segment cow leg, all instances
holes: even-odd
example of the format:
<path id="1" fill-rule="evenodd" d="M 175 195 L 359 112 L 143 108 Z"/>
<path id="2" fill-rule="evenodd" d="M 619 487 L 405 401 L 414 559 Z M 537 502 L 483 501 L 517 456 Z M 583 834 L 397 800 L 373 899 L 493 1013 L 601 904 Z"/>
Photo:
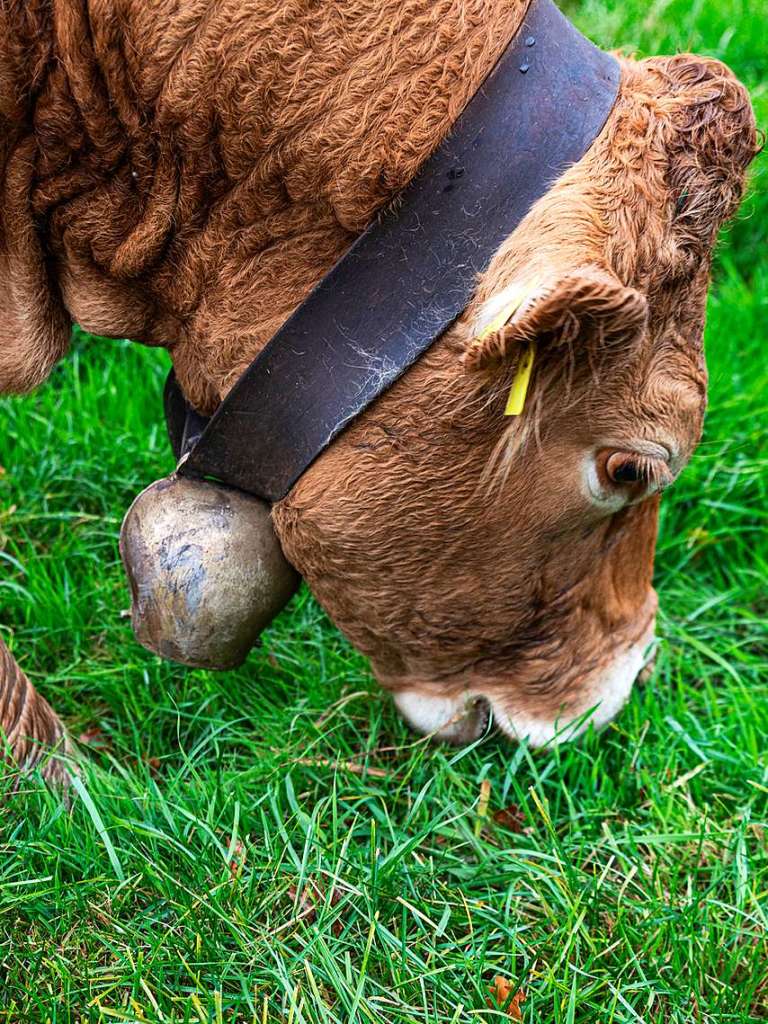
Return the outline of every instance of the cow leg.
<path id="1" fill-rule="evenodd" d="M 0 730 L 5 736 L 6 751 L 12 761 L 23 770 L 29 770 L 46 758 L 42 772 L 47 781 L 65 785 L 69 780 L 67 769 L 58 757 L 45 757 L 52 750 L 57 750 L 61 753 L 70 754 L 70 745 L 62 723 L 45 699 L 39 695 L 20 668 L 4 642 L 0 638 Z"/>

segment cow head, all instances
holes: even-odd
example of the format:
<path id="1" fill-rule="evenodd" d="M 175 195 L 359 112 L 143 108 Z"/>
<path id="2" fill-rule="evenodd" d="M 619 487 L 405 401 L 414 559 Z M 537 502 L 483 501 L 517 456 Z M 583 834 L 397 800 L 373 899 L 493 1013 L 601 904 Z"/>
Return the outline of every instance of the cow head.
<path id="1" fill-rule="evenodd" d="M 711 253 L 717 231 L 739 201 L 746 166 L 756 150 L 754 122 L 746 92 L 720 62 L 685 56 L 624 63 L 620 97 L 603 132 L 584 158 L 558 181 L 498 252 L 463 319 L 390 391 L 333 444 L 273 513 L 284 548 L 336 623 L 371 658 L 376 674 L 414 727 L 459 742 L 481 735 L 490 711 L 504 732 L 539 744 L 609 720 L 622 705 L 645 661 L 653 635 L 656 599 L 651 583 L 659 494 L 676 479 L 700 437 L 707 394 L 702 338 Z M 536 366 L 524 414 L 504 420 L 505 398 L 520 358 L 531 340 L 536 342 Z M 517 308 L 510 320 L 490 335 L 484 330 L 514 294 Z"/>

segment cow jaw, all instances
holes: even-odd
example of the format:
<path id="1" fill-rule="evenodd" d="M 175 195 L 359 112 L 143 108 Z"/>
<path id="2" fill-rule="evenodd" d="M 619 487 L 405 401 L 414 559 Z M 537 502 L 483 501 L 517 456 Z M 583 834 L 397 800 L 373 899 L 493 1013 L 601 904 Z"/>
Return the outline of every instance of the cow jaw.
<path id="1" fill-rule="evenodd" d="M 441 695 L 435 687 L 417 686 L 395 692 L 394 699 L 397 709 L 411 727 L 438 740 L 459 746 L 479 740 L 493 723 L 510 739 L 527 742 L 533 748 L 550 746 L 578 738 L 591 724 L 597 731 L 610 723 L 626 704 L 636 680 L 652 658 L 655 617 L 641 639 L 621 646 L 605 664 L 588 680 L 584 680 L 575 699 L 559 708 L 556 713 L 536 713 L 530 706 L 515 705 L 494 694 L 471 687 L 457 695 Z"/>

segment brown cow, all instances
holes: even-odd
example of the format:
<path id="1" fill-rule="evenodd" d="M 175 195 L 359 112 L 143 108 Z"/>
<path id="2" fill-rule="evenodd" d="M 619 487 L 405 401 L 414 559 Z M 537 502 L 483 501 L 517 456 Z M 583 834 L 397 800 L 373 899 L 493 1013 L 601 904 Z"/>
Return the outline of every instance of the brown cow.
<path id="1" fill-rule="evenodd" d="M 597 725 L 610 719 L 625 701 L 652 637 L 656 602 L 651 580 L 659 491 L 677 476 L 699 439 L 707 389 L 701 339 L 711 254 L 718 228 L 735 210 L 757 141 L 748 95 L 729 70 L 714 59 L 682 56 L 622 61 L 620 96 L 603 131 L 583 159 L 554 184 L 497 253 L 466 313 L 420 362 L 333 444 L 273 511 L 283 548 L 339 627 L 372 661 L 375 672 L 413 726 L 456 740 L 472 739 L 485 727 L 488 706 L 504 732 L 539 743 L 594 707 Z M 373 217 L 409 180 L 446 133 L 514 34 L 525 12 L 525 0 L 285 0 L 8 0 L 0 10 L 0 90 L 3 260 L 0 266 L 0 388 L 19 392 L 37 385 L 66 350 L 72 320 L 97 333 L 168 346 L 183 390 L 200 411 L 210 413 L 260 348 Z M 510 425 L 501 414 L 522 339 L 536 336 L 540 350 L 526 414 Z M 475 339 L 511 290 L 525 298 L 511 323 L 480 343 Z"/>

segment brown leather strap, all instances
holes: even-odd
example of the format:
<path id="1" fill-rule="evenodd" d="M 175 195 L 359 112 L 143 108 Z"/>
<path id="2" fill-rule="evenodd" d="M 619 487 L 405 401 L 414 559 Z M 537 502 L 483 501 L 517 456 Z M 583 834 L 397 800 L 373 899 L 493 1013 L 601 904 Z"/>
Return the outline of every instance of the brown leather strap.
<path id="1" fill-rule="evenodd" d="M 617 61 L 584 38 L 550 0 L 533 0 L 523 23 L 498 64 L 457 121 L 452 132 L 389 211 L 368 228 L 274 336 L 237 383 L 178 466 L 182 474 L 211 477 L 274 502 L 285 496 L 297 479 L 342 430 L 411 366 L 463 311 L 492 256 L 558 176 L 585 153 L 605 123 L 617 95 L 620 70 Z"/>

